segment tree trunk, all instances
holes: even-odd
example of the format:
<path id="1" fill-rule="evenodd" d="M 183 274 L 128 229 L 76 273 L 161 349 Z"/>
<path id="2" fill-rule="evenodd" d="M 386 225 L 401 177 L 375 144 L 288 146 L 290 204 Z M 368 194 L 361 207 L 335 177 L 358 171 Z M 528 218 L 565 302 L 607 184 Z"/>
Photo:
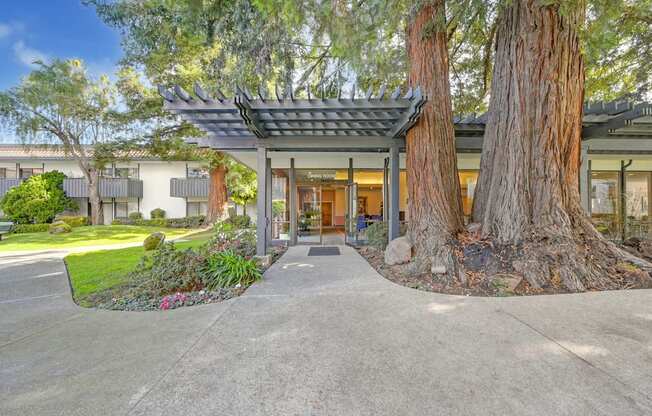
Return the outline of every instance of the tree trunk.
<path id="1" fill-rule="evenodd" d="M 541 288 L 560 285 L 571 291 L 617 287 L 609 275 L 614 275 L 619 251 L 595 230 L 581 207 L 578 187 L 584 82 L 584 68 L 577 29 L 584 17 L 584 5 L 578 1 L 563 14 L 556 5 L 544 6 L 537 0 L 513 0 L 502 12 L 496 36 L 496 51 L 489 114 L 483 145 L 480 175 L 474 202 L 474 219 L 482 224 L 481 234 L 496 246 L 515 247 L 518 254 L 511 263 L 514 271 L 523 275 L 532 287 Z"/>
<path id="2" fill-rule="evenodd" d="M 417 124 L 408 132 L 406 140 L 409 211 L 408 233 L 415 247 L 415 263 L 420 270 L 431 266 L 450 275 L 455 272 L 455 263 L 452 253 L 452 244 L 463 226 L 461 194 L 456 162 L 455 140 L 452 116 L 448 61 L 448 54 L 445 24 L 445 9 L 444 0 L 426 1 L 407 28 L 407 49 L 409 65 L 409 83 L 414 86 L 420 86 L 428 97 L 428 101 Z"/>
<path id="3" fill-rule="evenodd" d="M 209 187 L 207 221 L 211 223 L 224 219 L 227 213 L 228 196 L 227 191 L 226 180 L 227 168 L 220 164 L 219 166 L 211 168 L 209 175 Z"/>
<path id="4" fill-rule="evenodd" d="M 89 201 L 91 205 L 91 225 L 104 225 L 104 220 L 102 202 L 99 189 L 100 177 L 98 169 L 90 169 L 87 176 Z"/>

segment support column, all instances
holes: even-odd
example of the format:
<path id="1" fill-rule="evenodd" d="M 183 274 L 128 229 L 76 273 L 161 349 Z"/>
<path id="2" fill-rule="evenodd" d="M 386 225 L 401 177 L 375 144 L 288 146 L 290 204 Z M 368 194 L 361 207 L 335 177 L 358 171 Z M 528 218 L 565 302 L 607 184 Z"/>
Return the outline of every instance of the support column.
<path id="1" fill-rule="evenodd" d="M 387 223 L 389 218 L 389 177 L 388 179 L 389 172 L 388 167 L 389 163 L 389 159 L 385 157 L 384 161 L 383 174 L 383 207 L 382 214 L 384 223 Z"/>
<path id="2" fill-rule="evenodd" d="M 267 234 L 266 227 L 267 223 L 266 212 L 266 197 L 267 193 L 266 189 L 267 183 L 266 177 L 267 169 L 266 170 L 267 152 L 265 147 L 257 147 L 257 167 L 256 171 L 257 175 L 257 216 L 256 225 L 257 229 L 256 234 L 257 238 L 256 247 L 256 253 L 258 256 L 262 256 L 266 255 L 267 241 Z"/>
<path id="3" fill-rule="evenodd" d="M 399 228 L 400 224 L 399 217 L 399 191 L 400 177 L 399 154 L 399 149 L 397 145 L 390 148 L 389 173 L 390 188 L 389 191 L 389 213 L 388 236 L 388 240 L 391 241 L 399 236 Z"/>
<path id="4" fill-rule="evenodd" d="M 347 214 L 345 231 L 352 239 L 355 234 L 356 223 L 355 218 L 358 212 L 353 212 L 355 204 L 352 200 L 353 193 L 352 188 L 354 181 L 353 158 L 349 158 L 348 170 L 347 173 L 348 195 Z"/>
<path id="5" fill-rule="evenodd" d="M 590 214 L 590 199 L 589 194 L 590 190 L 589 186 L 590 174 L 590 162 L 588 156 L 588 144 L 582 144 L 581 151 L 581 162 L 579 180 L 579 188 L 581 201 L 581 205 L 587 214 Z"/>
<path id="6" fill-rule="evenodd" d="M 272 229 L 273 225 L 272 221 L 273 217 L 272 208 L 272 177 L 271 158 L 266 158 L 266 194 L 265 198 L 266 204 L 267 232 L 266 238 L 267 240 L 267 246 L 271 245 L 272 239 Z"/>
<path id="7" fill-rule="evenodd" d="M 289 226 L 290 242 L 289 243 L 291 247 L 297 244 L 297 197 L 296 180 L 295 163 L 294 158 L 290 158 L 289 181 L 289 219 L 290 223 Z"/>

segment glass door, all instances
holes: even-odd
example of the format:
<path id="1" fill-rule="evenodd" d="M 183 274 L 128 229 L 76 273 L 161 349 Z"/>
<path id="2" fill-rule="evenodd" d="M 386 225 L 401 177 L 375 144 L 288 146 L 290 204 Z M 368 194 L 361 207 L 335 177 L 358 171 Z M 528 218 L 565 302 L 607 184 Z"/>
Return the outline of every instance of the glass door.
<path id="1" fill-rule="evenodd" d="M 321 186 L 297 186 L 298 201 L 297 230 L 297 242 L 300 244 L 321 244 L 322 240 L 322 219 L 321 205 L 322 193 Z"/>
<path id="2" fill-rule="evenodd" d="M 345 243 L 355 245 L 358 241 L 358 218 L 357 214 L 358 210 L 358 185 L 354 183 L 346 186 L 346 202 L 345 225 Z"/>

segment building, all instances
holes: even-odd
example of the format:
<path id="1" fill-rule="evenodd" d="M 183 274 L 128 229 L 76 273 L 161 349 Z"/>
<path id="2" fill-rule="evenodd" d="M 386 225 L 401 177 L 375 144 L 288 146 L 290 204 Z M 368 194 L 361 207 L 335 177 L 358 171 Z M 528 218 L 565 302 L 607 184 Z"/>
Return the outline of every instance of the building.
<path id="1" fill-rule="evenodd" d="M 110 224 L 114 219 L 127 217 L 131 212 L 141 212 L 144 218 L 149 218 L 151 209 L 160 208 L 165 210 L 167 218 L 176 218 L 206 214 L 209 188 L 208 172 L 199 161 L 165 161 L 150 155 L 143 151 L 134 151 L 125 158 L 128 162 L 115 163 L 105 168 L 102 174 L 100 189 L 103 205 L 105 224 Z M 0 198 L 11 188 L 33 175 L 56 170 L 66 175 L 63 185 L 66 194 L 77 202 L 79 209 L 78 215 L 89 215 L 90 209 L 88 199 L 87 183 L 75 160 L 65 154 L 61 148 L 53 147 L 28 147 L 20 145 L 0 145 Z"/>
<path id="2" fill-rule="evenodd" d="M 387 222 L 390 240 L 399 235 L 401 223 L 409 221 L 405 163 L 405 133 L 415 123 L 426 100 L 419 88 L 386 94 L 384 88 L 374 97 L 370 91 L 363 96 L 329 98 L 312 96 L 309 90 L 301 100 L 291 93 L 269 98 L 259 92 L 255 97 L 247 90 L 238 89 L 235 97 L 226 99 L 221 92 L 213 97 L 197 84 L 192 95 L 178 86 L 171 90 L 158 88 L 167 108 L 206 131 L 206 137 L 193 142 L 198 146 L 223 151 L 257 171 L 259 191 L 257 223 L 258 252 L 261 256 L 274 239 L 288 240 L 290 244 L 311 243 L 355 243 L 364 238 L 365 231 L 373 222 Z M 628 217 L 628 229 L 647 232 L 652 206 L 652 103 L 610 102 L 585 105 L 580 179 L 578 184 L 584 208 L 609 231 L 618 232 L 620 218 Z M 470 214 L 479 167 L 482 144 L 487 115 L 454 118 L 457 158 L 465 214 Z"/>

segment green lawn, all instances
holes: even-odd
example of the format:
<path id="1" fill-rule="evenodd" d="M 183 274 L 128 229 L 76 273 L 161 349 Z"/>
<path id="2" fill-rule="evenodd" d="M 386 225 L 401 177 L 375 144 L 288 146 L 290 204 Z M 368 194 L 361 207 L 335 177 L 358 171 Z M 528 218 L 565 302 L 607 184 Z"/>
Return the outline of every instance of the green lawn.
<path id="1" fill-rule="evenodd" d="M 150 234 L 157 231 L 163 231 L 168 239 L 188 234 L 191 230 L 185 229 L 176 229 L 156 227 L 116 225 L 109 225 L 105 226 L 86 226 L 73 228 L 71 233 L 54 235 L 47 232 L 5 235 L 0 242 L 0 251 L 19 251 L 53 249 L 117 244 L 135 242 L 141 242 Z"/>
<path id="2" fill-rule="evenodd" d="M 85 296 L 116 286 L 124 282 L 126 275 L 137 266 L 138 262 L 145 253 L 142 247 L 132 247 L 122 249 L 97 251 L 84 253 L 70 254 L 64 258 L 67 266 L 76 299 L 83 305 Z M 206 241 L 212 234 L 211 232 L 203 232 L 188 236 L 185 241 L 175 243 L 176 247 L 182 249 L 198 247 Z"/>

